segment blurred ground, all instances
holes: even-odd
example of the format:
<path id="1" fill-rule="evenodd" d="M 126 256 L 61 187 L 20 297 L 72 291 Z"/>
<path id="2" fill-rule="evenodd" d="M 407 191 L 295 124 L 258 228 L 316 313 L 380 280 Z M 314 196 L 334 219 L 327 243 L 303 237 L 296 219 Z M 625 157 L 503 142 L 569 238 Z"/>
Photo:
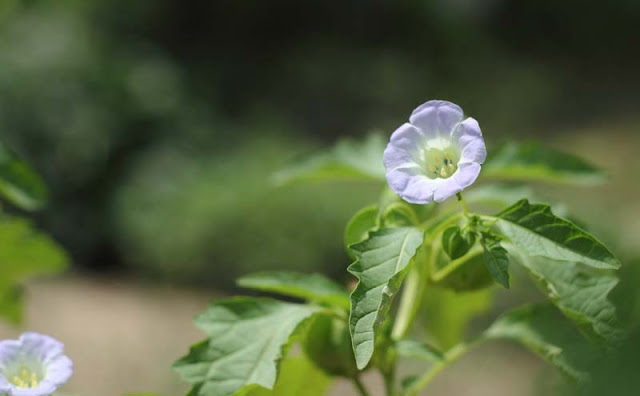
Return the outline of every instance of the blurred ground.
<path id="1" fill-rule="evenodd" d="M 74 360 L 75 373 L 65 390 L 79 395 L 96 396 L 113 396 L 136 391 L 156 391 L 166 396 L 183 394 L 185 387 L 181 385 L 178 378 L 170 369 L 172 362 L 187 350 L 187 346 L 200 338 L 201 334 L 191 325 L 191 320 L 213 296 L 190 291 L 111 280 L 70 277 L 65 279 L 36 282 L 28 286 L 28 299 L 25 322 L 29 324 L 29 330 L 44 332 L 64 341 L 69 356 Z M 2 339 L 17 335 L 20 331 L 0 326 L 0 335 Z"/>

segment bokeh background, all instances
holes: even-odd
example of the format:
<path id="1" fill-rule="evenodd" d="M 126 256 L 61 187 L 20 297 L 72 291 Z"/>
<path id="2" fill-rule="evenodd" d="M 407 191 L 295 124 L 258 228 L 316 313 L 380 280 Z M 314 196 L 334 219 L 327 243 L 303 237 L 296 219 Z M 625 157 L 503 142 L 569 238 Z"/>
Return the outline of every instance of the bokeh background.
<path id="1" fill-rule="evenodd" d="M 80 395 L 108 396 L 143 390 L 174 396 L 184 389 L 168 367 L 199 335 L 189 321 L 212 297 L 236 292 L 232 279 L 250 271 L 276 269 L 323 272 L 343 282 L 350 281 L 345 269 L 349 261 L 342 249 L 342 230 L 353 211 L 374 200 L 382 186 L 355 182 L 274 187 L 271 176 L 276 169 L 345 137 L 360 137 L 375 129 L 388 134 L 420 103 L 433 98 L 453 100 L 480 121 L 490 152 L 503 139 L 538 140 L 585 157 L 609 171 L 610 181 L 600 188 L 540 188 L 540 194 L 565 204 L 624 261 L 623 281 L 616 294 L 622 313 L 632 320 L 640 277 L 640 199 L 640 112 L 640 1 L 467 0 L 240 1 L 0 0 L 0 139 L 27 160 L 45 179 L 52 194 L 47 208 L 35 215 L 35 222 L 65 246 L 73 258 L 73 269 L 62 278 L 38 280 L 27 285 L 27 327 L 65 339 L 78 369 L 67 389 Z M 434 395 L 524 395 L 537 393 L 540 377 L 550 373 L 536 358 L 513 346 L 497 345 L 472 355 L 434 384 Z M 603 369 L 620 377 L 617 383 L 633 380 L 611 364 Z M 626 368 L 639 367 L 633 354 L 617 359 Z M 1 326 L 1 335 L 14 335 L 19 329 Z M 349 387 L 338 384 L 334 394 L 349 394 Z M 496 370 L 508 370 L 496 379 Z"/>

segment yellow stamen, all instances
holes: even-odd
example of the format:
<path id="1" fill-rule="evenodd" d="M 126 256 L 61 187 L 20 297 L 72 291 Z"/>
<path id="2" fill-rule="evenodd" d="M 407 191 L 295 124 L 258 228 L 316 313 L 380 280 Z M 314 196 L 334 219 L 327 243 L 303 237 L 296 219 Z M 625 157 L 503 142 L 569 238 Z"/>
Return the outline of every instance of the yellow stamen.
<path id="1" fill-rule="evenodd" d="M 35 388 L 39 386 L 39 379 L 37 373 L 31 371 L 23 367 L 20 371 L 19 376 L 13 376 L 11 382 L 15 385 L 21 388 Z"/>
<path id="2" fill-rule="evenodd" d="M 17 386 L 22 388 L 26 388 L 27 386 L 18 376 L 14 376 L 12 380 L 13 384 Z"/>

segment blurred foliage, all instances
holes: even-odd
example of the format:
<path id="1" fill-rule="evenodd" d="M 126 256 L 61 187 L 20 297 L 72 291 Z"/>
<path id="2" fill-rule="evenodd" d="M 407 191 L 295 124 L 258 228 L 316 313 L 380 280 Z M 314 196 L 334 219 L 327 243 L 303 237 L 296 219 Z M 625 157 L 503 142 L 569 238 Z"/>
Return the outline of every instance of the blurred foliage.
<path id="1" fill-rule="evenodd" d="M 68 263 L 67 253 L 48 236 L 34 229 L 28 221 L 19 217 L 0 213 L 0 289 L 0 317 L 16 325 L 21 324 L 23 315 L 23 284 L 26 280 L 35 276 L 58 274 L 67 267 Z M 0 195 L 8 202 L 23 210 L 32 210 L 44 204 L 47 194 L 46 188 L 36 173 L 23 161 L 8 150 L 0 143 Z"/>
<path id="2" fill-rule="evenodd" d="M 49 210 L 37 216 L 37 222 L 68 246 L 77 264 L 95 270 L 140 268 L 146 275 L 230 285 L 230 279 L 248 268 L 325 269 L 337 274 L 347 262 L 336 238 L 352 210 L 371 199 L 377 188 L 364 191 L 360 185 L 290 186 L 270 191 L 269 176 L 285 163 L 339 137 L 361 135 L 374 128 L 389 131 L 408 115 L 406 111 L 429 97 L 453 98 L 474 116 L 479 114 L 490 145 L 498 136 L 554 135 L 560 127 L 626 114 L 638 93 L 637 57 L 631 57 L 633 40 L 615 40 L 640 30 L 634 22 L 640 8 L 636 2 L 622 0 L 606 8 L 590 2 L 556 4 L 550 1 L 421 2 L 410 0 L 372 3 L 363 8 L 359 1 L 298 3 L 291 0 L 230 2 L 128 1 L 77 0 L 64 2 L 4 0 L 0 6 L 0 135 L 10 148 L 32 163 L 52 188 Z M 299 235 L 294 222 L 308 222 L 313 235 Z M 324 241 L 322 245 L 306 246 L 311 239 Z"/>

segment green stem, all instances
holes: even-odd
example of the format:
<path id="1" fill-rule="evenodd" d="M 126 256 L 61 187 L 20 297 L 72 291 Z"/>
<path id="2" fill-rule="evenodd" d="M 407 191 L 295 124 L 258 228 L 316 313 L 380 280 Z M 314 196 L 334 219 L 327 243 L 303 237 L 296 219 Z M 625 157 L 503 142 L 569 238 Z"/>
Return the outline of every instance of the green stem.
<path id="1" fill-rule="evenodd" d="M 355 376 L 357 377 L 353 377 L 353 382 L 358 391 L 361 396 L 369 396 L 369 393 L 362 382 L 359 376 Z"/>
<path id="2" fill-rule="evenodd" d="M 429 385 L 437 375 L 450 365 L 455 362 L 473 347 L 476 346 L 484 340 L 480 338 L 470 343 L 462 343 L 455 346 L 445 353 L 443 360 L 432 367 L 425 374 L 419 378 L 408 388 L 404 394 L 404 396 L 414 396 L 418 395 L 420 391 Z"/>
<path id="3" fill-rule="evenodd" d="M 433 262 L 431 263 L 432 271 L 431 279 L 437 282 L 441 280 L 471 259 L 483 253 L 483 249 L 480 247 L 475 247 L 468 252 L 463 256 L 451 261 L 446 267 L 438 271 L 433 267 L 435 266 Z"/>
<path id="4" fill-rule="evenodd" d="M 398 340 L 404 337 L 409 329 L 417 313 L 421 299 L 423 284 L 421 275 L 422 271 L 419 265 L 414 265 L 410 270 L 405 281 L 402 296 L 392 331 L 392 339 Z"/>
<path id="5" fill-rule="evenodd" d="M 429 250 L 429 254 L 425 259 L 424 263 L 417 262 L 411 269 L 404 282 L 403 290 L 398 311 L 392 332 L 392 338 L 398 340 L 405 336 L 418 313 L 425 287 L 427 283 L 427 276 L 429 272 L 428 265 L 430 258 L 433 252 Z M 460 220 L 462 215 L 459 213 L 453 215 L 449 213 L 444 217 L 439 217 L 430 222 L 424 224 L 427 233 L 423 245 L 420 249 L 429 248 L 435 238 L 445 229 L 452 224 Z"/>
<path id="6" fill-rule="evenodd" d="M 396 392 L 395 391 L 395 367 L 396 365 L 394 361 L 393 366 L 389 372 L 383 373 L 384 384 L 385 386 L 386 396 L 395 396 Z"/>
<path id="7" fill-rule="evenodd" d="M 461 193 L 462 192 L 458 192 L 456 195 L 463 208 L 464 215 L 467 216 L 468 216 L 469 212 L 469 210 L 468 206 Z"/>

